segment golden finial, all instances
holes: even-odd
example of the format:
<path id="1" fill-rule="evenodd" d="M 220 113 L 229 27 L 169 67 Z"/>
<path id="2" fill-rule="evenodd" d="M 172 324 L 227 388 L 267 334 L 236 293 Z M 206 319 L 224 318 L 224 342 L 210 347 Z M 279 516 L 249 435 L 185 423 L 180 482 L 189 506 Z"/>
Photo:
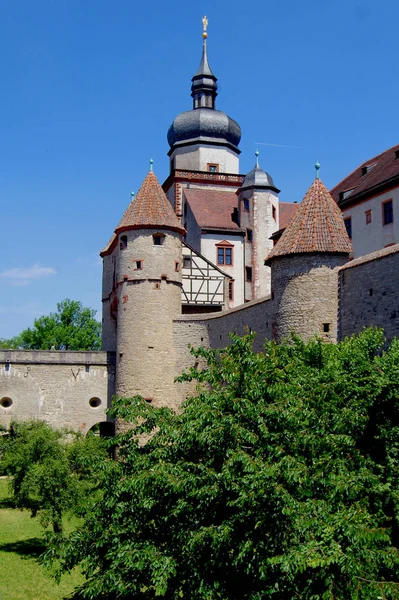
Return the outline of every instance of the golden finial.
<path id="1" fill-rule="evenodd" d="M 208 24 L 208 20 L 206 16 L 205 15 L 202 19 L 203 27 L 203 31 L 202 36 L 205 40 L 208 36 L 207 31 L 206 32 Z"/>

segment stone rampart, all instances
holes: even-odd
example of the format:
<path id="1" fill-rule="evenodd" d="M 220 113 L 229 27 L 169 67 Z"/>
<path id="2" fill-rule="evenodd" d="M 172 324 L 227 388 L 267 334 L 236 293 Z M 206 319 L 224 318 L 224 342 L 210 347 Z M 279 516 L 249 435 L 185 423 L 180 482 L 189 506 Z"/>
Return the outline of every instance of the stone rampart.
<path id="1" fill-rule="evenodd" d="M 399 336 L 399 243 L 389 247 L 353 260 L 339 270 L 339 339 L 358 333 L 365 327 L 374 326 L 384 328 L 385 334 L 388 340 Z"/>
<path id="2" fill-rule="evenodd" d="M 115 357 L 114 353 L 98 352 L 44 351 L 2 350 L 0 354 L 0 424 L 7 428 L 12 420 L 41 419 L 56 427 L 64 427 L 80 431 L 85 434 L 93 425 L 108 420 L 105 411 L 109 404 L 114 391 L 115 367 Z"/>

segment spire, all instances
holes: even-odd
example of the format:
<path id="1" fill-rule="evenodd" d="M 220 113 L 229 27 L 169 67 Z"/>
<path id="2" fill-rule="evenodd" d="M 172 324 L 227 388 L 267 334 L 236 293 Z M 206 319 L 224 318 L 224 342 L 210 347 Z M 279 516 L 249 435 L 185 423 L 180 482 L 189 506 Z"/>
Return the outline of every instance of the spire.
<path id="1" fill-rule="evenodd" d="M 271 258 L 282 256 L 307 253 L 325 253 L 348 254 L 352 251 L 351 244 L 346 231 L 341 211 L 320 179 L 316 178 L 295 213 L 292 219 L 282 234 L 281 238 L 268 255 L 264 264 L 268 265 Z"/>
<path id="2" fill-rule="evenodd" d="M 192 79 L 191 95 L 193 98 L 193 109 L 200 108 L 215 108 L 215 101 L 217 94 L 217 80 L 210 68 L 207 53 L 207 39 L 208 35 L 206 30 L 208 25 L 208 20 L 205 15 L 202 20 L 203 26 L 203 34 L 202 32 L 203 41 L 202 58 L 198 69 Z"/>
<path id="3" fill-rule="evenodd" d="M 123 230 L 154 228 L 172 230 L 184 235 L 185 230 L 177 218 L 171 205 L 161 187 L 154 172 L 150 170 L 143 182 L 136 196 L 132 199 L 115 231 L 116 234 Z"/>

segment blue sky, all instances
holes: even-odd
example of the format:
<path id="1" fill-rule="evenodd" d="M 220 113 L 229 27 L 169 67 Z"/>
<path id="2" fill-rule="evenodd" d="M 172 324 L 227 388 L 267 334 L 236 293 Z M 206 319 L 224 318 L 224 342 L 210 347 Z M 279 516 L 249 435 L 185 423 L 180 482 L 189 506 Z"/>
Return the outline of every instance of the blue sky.
<path id="1" fill-rule="evenodd" d="M 219 81 L 217 107 L 238 121 L 242 129 L 241 173 L 248 172 L 254 165 L 254 152 L 259 146 L 261 166 L 272 175 L 284 201 L 300 201 L 314 178 L 314 161 L 321 161 L 321 177 L 329 189 L 363 161 L 397 143 L 399 80 L 398 76 L 397 24 L 399 20 L 399 2 L 391 0 L 376 4 L 370 0 L 334 0 L 328 3 L 312 0 L 253 0 L 247 3 L 234 0 L 134 2 L 130 0 L 7 0 L 0 1 L 1 90 L 0 95 L 0 197 L 2 202 L 0 272 L 0 337 L 9 338 L 32 324 L 35 317 L 56 310 L 56 303 L 69 296 L 101 312 L 101 262 L 97 253 L 105 245 L 130 200 L 130 190 L 137 191 L 148 169 L 148 159 L 153 156 L 155 172 L 162 183 L 168 173 L 166 132 L 175 115 L 191 108 L 190 84 L 201 57 L 201 17 L 206 13 L 209 19 L 208 51 L 211 66 Z"/>

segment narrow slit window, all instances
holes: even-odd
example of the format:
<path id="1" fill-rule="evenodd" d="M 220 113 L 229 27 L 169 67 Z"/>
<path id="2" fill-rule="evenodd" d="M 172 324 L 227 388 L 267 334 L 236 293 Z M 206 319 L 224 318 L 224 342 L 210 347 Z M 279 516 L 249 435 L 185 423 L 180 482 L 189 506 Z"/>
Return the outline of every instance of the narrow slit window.
<path id="1" fill-rule="evenodd" d="M 136 261 L 135 262 L 135 270 L 142 270 L 143 266 L 143 262 L 142 260 L 138 260 Z"/>
<path id="2" fill-rule="evenodd" d="M 165 235 L 164 234 L 156 233 L 157 234 L 153 234 L 153 245 L 158 246 L 164 245 L 163 244 L 165 239 Z"/>

